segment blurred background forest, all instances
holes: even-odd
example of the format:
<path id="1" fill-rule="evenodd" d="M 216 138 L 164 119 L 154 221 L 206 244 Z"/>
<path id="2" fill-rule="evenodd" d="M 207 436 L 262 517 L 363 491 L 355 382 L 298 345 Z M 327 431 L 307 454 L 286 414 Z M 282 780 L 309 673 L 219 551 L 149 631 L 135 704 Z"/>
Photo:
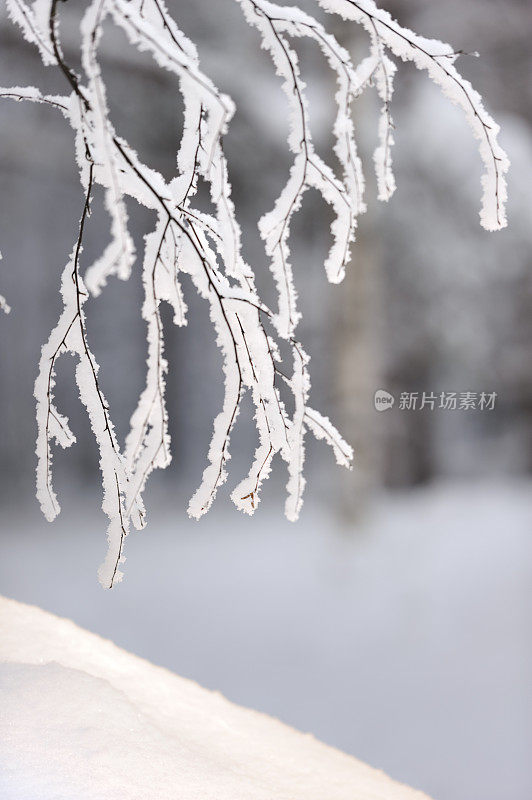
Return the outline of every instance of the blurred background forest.
<path id="1" fill-rule="evenodd" d="M 299 334 L 311 356 L 312 404 L 329 416 L 355 448 L 355 471 L 342 475 L 324 445 L 309 443 L 307 502 L 300 523 L 292 527 L 282 521 L 283 466 L 277 466 L 255 519 L 240 519 L 224 492 L 205 521 L 193 526 L 185 517 L 185 503 L 201 480 L 213 420 L 221 401 L 221 366 L 205 308 L 188 286 L 189 325 L 175 330 L 166 314 L 169 408 L 175 461 L 165 473 L 155 473 L 146 497 L 153 514 L 145 532 L 128 540 L 125 584 L 109 595 L 98 590 L 94 572 L 104 552 L 105 519 L 99 511 L 97 451 L 74 388 L 72 359 L 65 358 L 59 368 L 58 401 L 71 419 L 79 444 L 55 457 L 57 488 L 66 510 L 54 527 L 45 525 L 34 499 L 35 430 L 33 388 L 40 348 L 60 312 L 59 277 L 72 246 L 82 203 L 69 127 L 49 108 L 4 102 L 0 107 L 0 289 L 14 310 L 0 319 L 1 523 L 0 592 L 62 613 L 142 655 L 315 734 L 443 800 L 524 800 L 532 795 L 532 546 L 530 537 L 532 449 L 532 222 L 532 5 L 526 0 L 392 0 L 380 3 L 405 25 L 469 53 L 457 62 L 502 127 L 501 140 L 510 157 L 508 230 L 490 235 L 479 226 L 480 162 L 472 135 L 458 111 L 411 65 L 399 65 L 393 104 L 397 192 L 388 204 L 378 204 L 371 166 L 379 104 L 371 94 L 354 103 L 355 124 L 366 167 L 368 201 L 344 284 L 328 287 L 322 267 L 329 239 L 328 210 L 309 192 L 294 227 L 291 244 L 303 318 Z M 273 205 L 288 172 L 286 105 L 271 63 L 234 0 L 167 0 L 177 23 L 197 44 L 204 70 L 238 105 L 225 144 L 246 257 L 266 298 L 274 297 L 269 269 L 257 231 L 257 219 Z M 173 77 L 133 50 L 111 25 L 101 44 L 114 126 L 167 178 L 174 174 L 182 106 Z M 101 382 L 122 437 L 144 381 L 145 340 L 139 271 L 127 282 L 114 281 L 88 309 L 90 342 L 101 364 Z M 0 6 L 0 85 L 34 85 L 51 92 L 66 93 L 66 87 L 23 40 Z M 335 79 L 310 43 L 297 42 L 318 149 L 330 154 Z M 401 392 L 496 392 L 495 410 L 400 410 Z M 364 31 L 322 14 L 311 0 L 296 3 L 324 21 L 356 58 L 364 58 L 368 45 Z M 78 23 L 86 3 L 71 0 L 61 5 L 63 47 L 70 63 L 77 63 Z M 108 223 L 100 196 L 94 204 L 83 260 L 86 267 L 107 243 Z M 243 418 L 234 437 L 232 469 L 239 476 L 256 441 L 251 420 Z M 138 252 L 153 221 L 147 211 L 129 205 Z M 394 394 L 395 408 L 378 414 L 373 405 L 378 388 Z"/>

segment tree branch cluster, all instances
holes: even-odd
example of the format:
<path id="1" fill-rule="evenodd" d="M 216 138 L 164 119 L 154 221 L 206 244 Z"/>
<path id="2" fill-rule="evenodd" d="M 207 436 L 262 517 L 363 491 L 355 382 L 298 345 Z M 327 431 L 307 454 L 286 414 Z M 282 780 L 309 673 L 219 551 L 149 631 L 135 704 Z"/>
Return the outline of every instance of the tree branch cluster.
<path id="1" fill-rule="evenodd" d="M 479 97 L 453 66 L 458 54 L 440 42 L 426 40 L 401 27 L 369 0 L 317 0 L 326 10 L 363 25 L 370 37 L 370 55 L 355 67 L 347 51 L 317 21 L 297 8 L 279 6 L 265 0 L 238 0 L 247 21 L 257 29 L 277 71 L 290 106 L 291 126 L 288 145 L 294 159 L 286 184 L 272 210 L 258 223 L 279 295 L 278 309 L 270 311 L 257 294 L 252 267 L 242 259 L 240 231 L 232 199 L 222 140 L 234 111 L 233 103 L 201 70 L 195 46 L 178 28 L 162 0 L 91 0 L 81 22 L 81 77 L 64 60 L 59 35 L 58 0 L 7 0 L 10 17 L 30 43 L 37 47 L 44 65 L 60 70 L 68 85 L 69 95 L 48 97 L 32 86 L 0 90 L 1 97 L 49 104 L 61 112 L 73 129 L 80 180 L 85 197 L 77 238 L 61 280 L 63 311 L 42 352 L 34 393 L 37 401 L 37 495 L 46 518 L 53 519 L 61 510 L 52 485 L 52 442 L 67 448 L 76 441 L 65 418 L 55 406 L 53 390 L 57 358 L 68 351 L 77 357 L 76 382 L 99 447 L 104 510 L 109 519 L 107 556 L 98 573 L 104 587 L 120 579 L 124 539 L 131 525 L 143 528 L 146 516 L 141 494 L 152 471 L 170 464 L 171 452 L 165 393 L 167 366 L 160 308 L 162 301 L 172 306 L 175 325 L 186 325 L 187 311 L 180 282 L 185 275 L 208 304 L 214 333 L 223 358 L 224 402 L 214 422 L 207 466 L 187 511 L 197 519 L 209 509 L 227 475 L 231 435 L 244 394 L 249 391 L 254 404 L 258 441 L 249 472 L 232 491 L 231 498 L 240 510 L 253 514 L 276 453 L 286 462 L 288 471 L 286 515 L 297 520 L 304 490 L 305 435 L 308 431 L 331 446 L 338 463 L 350 468 L 353 452 L 330 421 L 308 405 L 310 386 L 307 355 L 294 334 L 300 317 L 290 261 L 290 225 L 308 187 L 316 189 L 333 210 L 332 245 L 324 266 L 329 282 L 341 282 L 354 240 L 358 215 L 365 211 L 363 169 L 357 150 L 350 106 L 355 96 L 374 85 L 383 104 L 374 159 L 380 199 L 389 200 L 395 188 L 392 167 L 393 124 L 390 109 L 396 68 L 387 51 L 422 68 L 464 110 L 478 140 L 485 169 L 481 222 L 488 230 L 503 227 L 507 158 L 496 142 L 497 126 L 485 111 Z M 99 295 L 112 275 L 127 280 L 135 260 L 135 247 L 128 228 L 127 198 L 155 211 L 156 227 L 145 239 L 142 273 L 144 292 L 142 316 L 146 323 L 148 347 L 146 382 L 133 415 L 124 448 L 117 441 L 107 404 L 98 379 L 98 365 L 88 345 L 84 306 L 90 295 Z M 184 102 L 184 130 L 177 154 L 177 175 L 169 182 L 143 162 L 112 126 L 98 56 L 102 27 L 107 18 L 124 30 L 132 46 L 149 53 L 159 67 L 175 74 Z M 291 38 L 310 37 L 322 51 L 337 78 L 335 152 L 341 168 L 339 176 L 314 150 L 305 90 Z M 95 186 L 102 187 L 110 220 L 110 241 L 101 256 L 82 275 L 79 264 Z M 199 179 L 207 182 L 215 214 L 209 215 L 192 206 Z M 289 344 L 293 364 L 281 369 L 280 342 Z M 283 385 L 292 395 L 293 412 L 289 414 L 280 392 Z"/>

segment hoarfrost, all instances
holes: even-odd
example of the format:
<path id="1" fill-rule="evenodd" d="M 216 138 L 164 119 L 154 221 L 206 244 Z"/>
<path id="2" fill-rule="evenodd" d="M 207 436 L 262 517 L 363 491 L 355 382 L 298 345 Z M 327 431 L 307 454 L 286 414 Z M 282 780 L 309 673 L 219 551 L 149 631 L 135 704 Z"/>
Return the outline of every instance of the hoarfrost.
<path id="1" fill-rule="evenodd" d="M 454 67 L 458 54 L 441 42 L 425 39 L 402 27 L 370 0 L 318 0 L 325 10 L 362 25 L 370 36 L 370 54 L 355 67 L 349 54 L 321 24 L 298 8 L 280 6 L 265 0 L 237 0 L 248 23 L 257 29 L 279 75 L 290 109 L 289 148 L 294 160 L 273 209 L 261 218 L 259 227 L 279 297 L 277 310 L 267 308 L 256 291 L 253 268 L 245 262 L 222 140 L 236 108 L 201 70 L 197 49 L 176 25 L 162 0 L 91 0 L 81 22 L 81 76 L 65 61 L 60 42 L 58 0 L 7 0 L 8 13 L 27 41 L 36 46 L 44 64 L 61 72 L 71 93 L 64 97 L 44 95 L 35 87 L 0 88 L 0 97 L 43 103 L 61 111 L 73 129 L 80 180 L 85 196 L 76 243 L 61 280 L 63 311 L 42 352 L 34 393 L 37 401 L 37 495 L 46 518 L 53 519 L 61 510 L 52 485 L 52 442 L 66 448 L 76 442 L 65 417 L 56 407 L 53 394 L 57 359 L 67 351 L 76 358 L 75 379 L 100 451 L 104 510 L 109 520 L 109 550 L 98 576 L 108 588 L 120 579 L 124 540 L 131 524 L 140 529 L 146 524 L 142 493 L 152 470 L 169 466 L 171 455 L 165 392 L 166 369 L 161 302 L 171 305 L 175 325 L 184 326 L 188 318 L 181 285 L 187 279 L 206 302 L 223 365 L 224 401 L 214 422 L 206 469 L 187 511 L 197 519 L 209 509 L 228 474 L 231 435 L 245 393 L 252 397 L 258 441 L 249 472 L 230 493 L 235 506 L 252 515 L 260 501 L 260 490 L 278 454 L 288 470 L 286 516 L 297 520 L 303 499 L 306 432 L 330 445 L 338 464 L 350 468 L 353 453 L 329 420 L 308 406 L 310 391 L 309 358 L 295 334 L 300 315 L 290 259 L 290 227 L 307 189 L 314 188 L 333 211 L 332 240 L 324 266 L 328 281 L 338 284 L 345 275 L 359 215 L 365 211 L 363 169 L 358 153 L 350 109 L 354 99 L 373 85 L 382 103 L 374 158 L 379 199 L 388 200 L 396 189 L 392 168 L 393 122 L 390 110 L 396 66 L 387 52 L 424 70 L 464 112 L 479 142 L 484 167 L 481 223 L 488 230 L 504 227 L 508 160 L 497 141 L 498 127 L 485 110 L 480 97 Z M 110 275 L 128 279 L 135 257 L 126 204 L 129 197 L 156 213 L 156 226 L 145 238 L 142 277 L 144 296 L 141 314 L 146 324 L 148 349 L 145 386 L 140 395 L 123 450 L 116 439 L 108 406 L 98 380 L 98 365 L 90 348 L 84 310 L 86 301 L 103 290 Z M 177 175 L 169 182 L 142 160 L 112 126 L 97 52 L 105 19 L 123 29 L 132 47 L 149 54 L 160 68 L 174 75 L 184 103 L 184 127 L 177 154 Z M 315 152 L 303 78 L 291 39 L 310 38 L 323 53 L 337 80 L 334 150 L 340 166 L 340 175 Z M 89 219 L 92 196 L 97 186 L 102 187 L 110 220 L 110 240 L 100 257 L 82 275 L 80 267 L 84 230 Z M 212 216 L 193 208 L 199 178 L 207 183 L 215 212 Z M 292 364 L 281 369 L 279 344 L 284 340 L 290 347 Z M 294 413 L 287 412 L 282 392 L 292 395 Z M 2 296 L 0 309 L 10 310 Z"/>

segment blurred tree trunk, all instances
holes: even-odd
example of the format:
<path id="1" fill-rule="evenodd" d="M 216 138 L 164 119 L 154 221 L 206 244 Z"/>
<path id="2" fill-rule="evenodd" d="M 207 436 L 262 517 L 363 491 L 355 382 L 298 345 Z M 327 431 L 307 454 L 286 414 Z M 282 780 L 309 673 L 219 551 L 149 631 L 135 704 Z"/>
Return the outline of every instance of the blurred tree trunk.
<path id="1" fill-rule="evenodd" d="M 375 412 L 374 398 L 375 390 L 386 387 L 382 385 L 382 317 L 381 256 L 377 233 L 379 214 L 372 170 L 372 150 L 375 145 L 377 101 L 372 93 L 366 94 L 352 102 L 357 142 L 365 167 L 367 212 L 360 217 L 356 240 L 351 249 L 352 257 L 336 299 L 330 351 L 334 357 L 335 394 L 337 401 L 336 415 L 342 432 L 355 449 L 354 467 L 352 472 L 342 473 L 339 482 L 339 505 L 341 517 L 350 523 L 364 514 L 373 493 L 383 484 L 382 446 L 387 414 Z M 366 55 L 361 43 L 346 35 L 346 30 L 342 22 L 337 20 L 330 28 L 338 39 L 353 55 L 355 64 Z"/>
<path id="2" fill-rule="evenodd" d="M 371 495 L 382 483 L 382 445 L 385 420 L 384 414 L 376 412 L 374 406 L 374 392 L 381 387 L 382 362 L 379 323 L 381 318 L 379 252 L 374 229 L 369 220 L 364 220 L 360 227 L 352 261 L 339 296 L 332 337 L 335 368 L 338 417 L 342 431 L 355 450 L 354 468 L 351 473 L 341 473 L 340 498 L 341 515 L 350 522 L 363 514 Z"/>

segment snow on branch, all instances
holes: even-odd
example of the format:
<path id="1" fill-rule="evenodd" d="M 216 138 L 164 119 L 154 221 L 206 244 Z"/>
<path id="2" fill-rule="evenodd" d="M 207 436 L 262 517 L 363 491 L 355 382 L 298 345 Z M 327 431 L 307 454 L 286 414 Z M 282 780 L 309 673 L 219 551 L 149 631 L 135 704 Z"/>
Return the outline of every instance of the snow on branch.
<path id="1" fill-rule="evenodd" d="M 9 314 L 11 310 L 11 309 L 6 299 L 3 295 L 0 295 L 0 310 L 2 310 L 5 314 Z M 0 260 L 2 259 L 2 255 L 0 252 Z"/>
<path id="2" fill-rule="evenodd" d="M 258 223 L 279 295 L 277 310 L 268 309 L 257 293 L 253 270 L 242 258 L 241 241 L 222 142 L 234 112 L 233 102 L 202 72 L 196 47 L 179 29 L 162 0 L 91 0 L 81 22 L 81 76 L 65 61 L 60 42 L 58 0 L 7 0 L 8 13 L 27 41 L 37 48 L 44 65 L 60 71 L 70 94 L 64 97 L 43 95 L 36 87 L 0 88 L 0 98 L 42 103 L 60 111 L 72 127 L 80 180 L 84 195 L 78 234 L 60 283 L 64 309 L 42 352 L 35 388 L 38 428 L 37 495 L 46 518 L 53 519 L 61 510 L 52 485 L 52 442 L 68 448 L 76 440 L 53 398 L 57 359 L 67 351 L 76 358 L 75 379 L 100 451 L 104 510 L 109 520 L 109 550 L 98 575 L 106 588 L 120 580 L 124 539 L 132 522 L 138 529 L 146 524 L 142 493 L 152 471 L 170 464 L 171 450 L 165 394 L 166 365 L 161 302 L 172 306 L 174 325 L 187 325 L 187 311 L 181 284 L 187 280 L 206 302 L 223 365 L 224 401 L 214 422 L 206 469 L 187 511 L 197 519 L 209 509 L 228 474 L 231 435 L 245 393 L 252 398 L 258 440 L 248 473 L 230 493 L 238 509 L 252 515 L 259 503 L 261 485 L 269 475 L 276 454 L 286 462 L 288 474 L 286 512 L 289 519 L 298 519 L 305 483 L 303 472 L 307 431 L 330 446 L 339 465 L 350 468 L 354 453 L 329 420 L 307 404 L 310 392 L 309 357 L 294 335 L 300 316 L 290 260 L 289 239 L 292 220 L 307 189 L 314 188 L 334 212 L 331 249 L 324 265 L 329 282 L 341 282 L 347 265 L 359 215 L 365 211 L 363 171 L 356 144 L 350 105 L 359 94 L 373 85 L 383 103 L 374 158 L 380 200 L 389 200 L 395 189 L 391 153 L 393 138 L 391 103 L 396 68 L 387 51 L 424 69 L 464 111 L 478 139 L 485 168 L 482 224 L 489 229 L 504 227 L 506 156 L 497 143 L 497 126 L 485 111 L 478 95 L 453 67 L 458 54 L 442 43 L 422 39 L 401 27 L 369 0 L 318 0 L 324 8 L 363 25 L 370 37 L 370 55 L 355 67 L 349 54 L 321 24 L 298 8 L 279 6 L 265 0 L 236 0 L 272 58 L 290 108 L 289 148 L 294 157 L 290 173 L 273 209 Z M 111 275 L 127 280 L 136 257 L 126 210 L 128 197 L 155 212 L 155 229 L 145 237 L 142 277 L 144 299 L 141 311 L 147 330 L 146 382 L 133 415 L 123 449 L 117 440 L 106 401 L 98 379 L 98 365 L 90 348 L 84 309 L 90 295 L 99 295 Z M 184 103 L 184 131 L 177 152 L 177 175 L 169 182 L 143 161 L 116 131 L 110 119 L 98 50 L 105 20 L 123 29 L 132 47 L 149 54 L 157 66 L 174 75 Z M 290 39 L 308 37 L 320 48 L 337 80 L 336 115 L 333 132 L 340 175 L 315 152 L 303 78 Z M 100 257 L 82 273 L 80 260 L 95 187 L 102 188 L 110 221 L 110 240 Z M 200 178 L 208 185 L 215 214 L 205 214 L 192 206 Z M 280 344 L 285 340 L 291 352 L 292 366 L 281 369 Z M 292 395 L 292 414 L 287 411 L 280 389 Z M 0 296 L 0 308 L 10 310 Z"/>
<path id="3" fill-rule="evenodd" d="M 411 61 L 419 70 L 426 70 L 430 77 L 450 100 L 464 111 L 467 120 L 479 144 L 479 151 L 485 170 L 482 180 L 483 195 L 480 216 L 482 226 L 486 229 L 492 231 L 504 228 L 507 223 L 505 207 L 507 192 L 505 176 L 509 167 L 508 157 L 498 143 L 499 127 L 485 109 L 481 98 L 468 81 L 461 76 L 454 64 L 460 54 L 449 45 L 438 40 L 426 39 L 399 25 L 387 11 L 379 9 L 372 0 L 317 0 L 327 12 L 339 14 L 344 20 L 351 20 L 362 25 L 370 35 L 373 46 L 383 50 L 387 48 L 396 56 L 404 61 Z"/>

